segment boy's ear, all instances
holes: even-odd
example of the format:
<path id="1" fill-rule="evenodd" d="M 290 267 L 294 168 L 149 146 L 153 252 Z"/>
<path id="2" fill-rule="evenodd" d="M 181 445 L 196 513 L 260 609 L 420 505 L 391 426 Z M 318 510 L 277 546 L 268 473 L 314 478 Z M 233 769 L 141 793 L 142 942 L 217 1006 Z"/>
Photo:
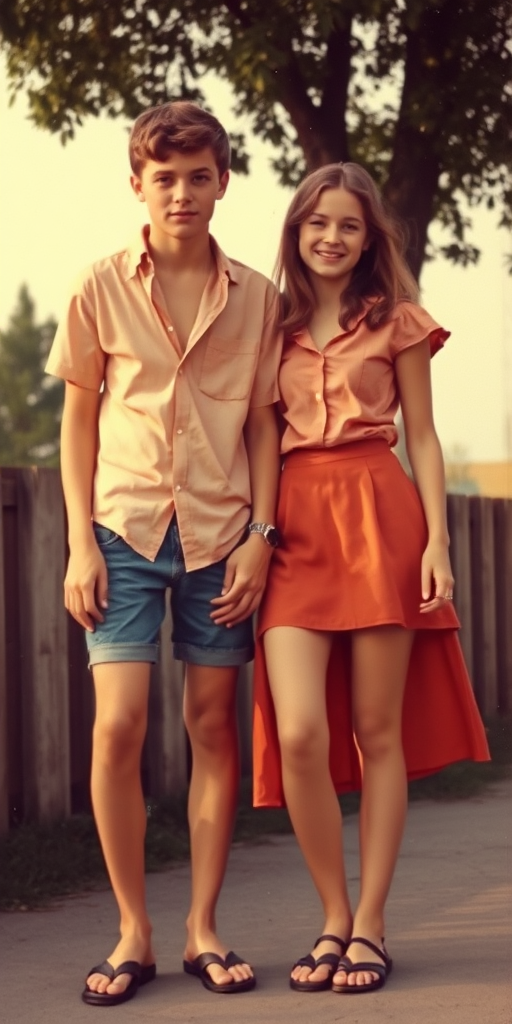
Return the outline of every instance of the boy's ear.
<path id="1" fill-rule="evenodd" d="M 219 182 L 219 187 L 217 195 L 217 199 L 222 199 L 226 191 L 229 181 L 230 175 L 230 171 L 226 170 L 220 177 Z"/>
<path id="2" fill-rule="evenodd" d="M 141 202 L 145 202 L 145 198 L 142 189 L 142 183 L 139 177 L 132 175 L 130 178 L 130 183 L 133 190 L 137 198 Z"/>

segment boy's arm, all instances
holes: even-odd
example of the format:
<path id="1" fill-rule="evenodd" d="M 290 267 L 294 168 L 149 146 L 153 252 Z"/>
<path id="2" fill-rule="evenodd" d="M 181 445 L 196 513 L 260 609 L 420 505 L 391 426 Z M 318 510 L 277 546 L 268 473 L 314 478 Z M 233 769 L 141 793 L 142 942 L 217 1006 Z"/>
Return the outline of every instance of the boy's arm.
<path id="1" fill-rule="evenodd" d="M 61 429 L 61 473 L 68 520 L 68 538 L 70 554 L 64 585 L 65 605 L 70 614 L 89 631 L 94 631 L 94 621 L 104 621 L 100 609 L 107 605 L 107 575 L 105 563 L 96 543 L 92 526 L 92 496 L 98 444 L 98 417 L 101 394 L 97 391 L 81 387 L 67 381 Z"/>
<path id="2" fill-rule="evenodd" d="M 245 542 L 234 550 L 227 560 L 222 595 L 211 602 L 216 607 L 211 616 L 214 621 L 229 627 L 249 617 L 259 605 L 265 585 L 272 549 L 261 534 L 251 534 Z M 252 501 L 252 521 L 274 524 L 279 473 L 279 439 L 274 405 L 250 407 L 244 430 L 245 443 L 248 456 Z"/>

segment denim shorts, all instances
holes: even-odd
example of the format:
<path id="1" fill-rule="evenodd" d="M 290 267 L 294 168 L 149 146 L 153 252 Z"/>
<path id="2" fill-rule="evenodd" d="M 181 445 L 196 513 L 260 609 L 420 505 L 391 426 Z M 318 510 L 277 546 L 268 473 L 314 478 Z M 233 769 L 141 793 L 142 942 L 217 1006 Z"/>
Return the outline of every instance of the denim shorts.
<path id="1" fill-rule="evenodd" d="M 105 560 L 108 574 L 108 607 L 104 612 L 104 623 L 95 623 L 94 632 L 85 631 L 90 666 L 108 662 L 157 662 L 159 655 L 159 633 L 165 614 L 166 590 L 171 587 L 172 635 L 174 657 L 190 664 L 221 667 L 237 666 L 252 660 L 254 653 L 252 617 L 231 627 L 216 624 L 210 617 L 212 610 L 211 599 L 221 595 L 226 559 L 200 569 L 186 572 L 176 519 L 174 515 L 154 563 L 137 553 L 117 534 L 104 526 L 94 523 L 96 541 Z"/>

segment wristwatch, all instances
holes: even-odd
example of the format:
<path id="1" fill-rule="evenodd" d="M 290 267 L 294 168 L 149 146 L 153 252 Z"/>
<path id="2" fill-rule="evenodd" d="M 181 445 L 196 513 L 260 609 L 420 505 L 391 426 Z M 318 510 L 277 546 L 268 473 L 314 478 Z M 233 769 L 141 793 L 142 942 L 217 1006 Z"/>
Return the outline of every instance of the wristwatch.
<path id="1" fill-rule="evenodd" d="M 275 548 L 279 545 L 280 541 L 279 533 L 277 529 L 274 525 L 265 523 L 251 522 L 248 527 L 248 534 L 255 533 L 261 534 L 268 545 Z"/>

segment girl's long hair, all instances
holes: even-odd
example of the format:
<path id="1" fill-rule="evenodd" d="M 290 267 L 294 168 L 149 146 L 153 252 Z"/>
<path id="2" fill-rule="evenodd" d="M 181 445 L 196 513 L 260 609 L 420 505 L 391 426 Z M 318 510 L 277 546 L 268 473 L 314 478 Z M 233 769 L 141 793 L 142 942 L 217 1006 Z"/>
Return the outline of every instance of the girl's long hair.
<path id="1" fill-rule="evenodd" d="M 398 224 L 385 209 L 380 193 L 369 174 L 358 164 L 348 162 L 327 165 L 309 174 L 300 185 L 290 205 L 284 222 L 274 276 L 277 285 L 281 292 L 281 327 L 289 334 L 304 328 L 310 320 L 316 305 L 316 300 L 307 269 L 299 254 L 299 227 L 313 212 L 323 191 L 341 187 L 356 196 L 361 203 L 370 243 L 368 250 L 363 252 L 353 272 L 349 285 L 343 294 L 343 311 L 340 298 L 340 324 L 346 331 L 352 320 L 364 311 L 368 298 L 376 299 L 367 312 L 366 320 L 370 329 L 375 329 L 388 319 L 393 309 L 400 300 L 418 300 L 418 286 L 403 257 L 404 239 Z"/>

